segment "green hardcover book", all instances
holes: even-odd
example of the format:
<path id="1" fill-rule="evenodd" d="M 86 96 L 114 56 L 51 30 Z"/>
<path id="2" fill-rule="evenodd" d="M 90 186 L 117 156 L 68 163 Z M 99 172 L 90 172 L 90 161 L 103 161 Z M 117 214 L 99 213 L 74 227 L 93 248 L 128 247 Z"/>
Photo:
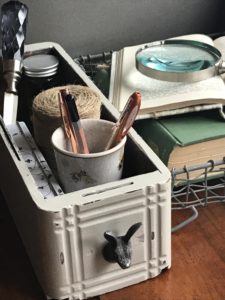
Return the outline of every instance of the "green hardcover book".
<path id="1" fill-rule="evenodd" d="M 225 121 L 217 115 L 213 110 L 211 112 L 195 113 L 157 119 L 148 119 L 136 121 L 134 127 L 137 131 L 166 165 L 167 165 L 170 170 L 175 169 L 206 163 L 210 160 L 221 160 L 225 155 Z M 191 172 L 192 179 L 202 177 L 203 170 Z M 185 175 L 180 175 L 179 179 L 187 179 Z"/>

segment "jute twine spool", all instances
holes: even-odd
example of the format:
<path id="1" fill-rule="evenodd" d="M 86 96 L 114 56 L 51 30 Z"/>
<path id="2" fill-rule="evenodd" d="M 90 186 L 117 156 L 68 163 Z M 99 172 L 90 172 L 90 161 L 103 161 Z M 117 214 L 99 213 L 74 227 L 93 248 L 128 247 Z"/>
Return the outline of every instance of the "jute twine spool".
<path id="1" fill-rule="evenodd" d="M 36 142 L 46 159 L 53 171 L 56 171 L 56 167 L 53 149 L 51 143 L 51 136 L 55 129 L 62 125 L 62 121 L 59 108 L 58 101 L 58 93 L 60 89 L 66 88 L 72 95 L 76 97 L 76 103 L 80 118 L 82 119 L 89 118 L 100 119 L 101 101 L 100 96 L 94 91 L 90 88 L 85 86 L 75 85 L 68 85 L 66 86 L 56 87 L 42 92 L 35 97 L 33 102 L 32 111 L 32 120 L 33 124 L 34 136 Z"/>

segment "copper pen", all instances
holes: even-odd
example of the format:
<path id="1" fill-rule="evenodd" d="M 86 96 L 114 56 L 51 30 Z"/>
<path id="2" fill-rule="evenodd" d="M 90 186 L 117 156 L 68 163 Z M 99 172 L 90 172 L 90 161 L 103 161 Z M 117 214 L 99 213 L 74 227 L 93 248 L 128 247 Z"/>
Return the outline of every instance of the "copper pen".
<path id="1" fill-rule="evenodd" d="M 74 144 L 76 144 L 76 152 L 79 153 L 88 154 L 89 152 L 87 143 L 84 131 L 81 125 L 80 119 L 76 104 L 75 99 L 66 89 L 64 89 L 60 91 L 62 99 L 64 110 L 64 115 L 66 115 L 66 119 L 68 122 L 66 121 L 66 127 L 68 132 L 67 136 L 68 135 L 71 140 L 71 144 L 74 149 L 73 143 Z M 64 121 L 64 126 L 65 124 L 65 119 Z"/>
<path id="2" fill-rule="evenodd" d="M 67 106 L 65 105 L 64 100 L 65 90 L 60 90 L 58 96 L 59 102 L 59 106 L 61 115 L 63 122 L 65 133 L 70 142 L 72 151 L 75 153 L 77 153 L 78 152 L 76 139 L 75 138 L 75 134 L 71 119 L 70 118 Z"/>
<path id="3" fill-rule="evenodd" d="M 115 125 L 111 136 L 108 142 L 105 150 L 107 150 L 113 147 L 120 142 L 125 135 L 126 135 L 133 123 L 140 109 L 141 101 L 141 96 L 140 92 L 136 91 L 129 98 L 121 114 L 119 119 Z"/>
<path id="4" fill-rule="evenodd" d="M 70 116 L 74 130 L 77 143 L 78 153 L 88 154 L 89 152 L 87 143 L 83 127 L 81 125 L 80 119 L 76 104 L 76 100 L 75 97 L 68 93 L 67 92 L 64 98 L 70 115 Z"/>

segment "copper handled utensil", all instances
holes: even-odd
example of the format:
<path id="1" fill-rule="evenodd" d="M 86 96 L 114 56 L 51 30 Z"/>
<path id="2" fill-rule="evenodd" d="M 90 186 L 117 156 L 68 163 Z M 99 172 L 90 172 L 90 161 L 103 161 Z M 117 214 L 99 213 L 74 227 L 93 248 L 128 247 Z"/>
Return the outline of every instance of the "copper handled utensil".
<path id="1" fill-rule="evenodd" d="M 77 144 L 78 153 L 88 154 L 89 152 L 84 130 L 81 124 L 79 115 L 78 110 L 76 105 L 76 101 L 75 97 L 66 91 L 65 93 L 64 91 L 64 100 L 68 110 L 72 124 L 75 135 L 75 137 Z"/>
<path id="2" fill-rule="evenodd" d="M 60 110 L 64 125 L 65 132 L 67 136 L 70 141 L 72 150 L 74 153 L 78 153 L 87 154 L 89 153 L 88 147 L 84 131 L 81 125 L 80 120 L 79 114 L 76 106 L 75 99 L 66 89 L 61 89 L 59 93 L 59 104 Z"/>
<path id="3" fill-rule="evenodd" d="M 113 147 L 121 141 L 123 137 L 127 134 L 133 123 L 140 109 L 141 101 L 141 96 L 140 92 L 136 91 L 129 98 L 120 116 L 120 117 L 114 127 L 113 130 L 112 134 L 108 142 L 105 150 L 107 150 Z"/>
<path id="4" fill-rule="evenodd" d="M 60 112 L 62 117 L 65 133 L 70 142 L 72 150 L 75 153 L 77 153 L 77 143 L 75 138 L 75 134 L 71 119 L 69 118 L 69 114 L 68 109 L 63 100 L 65 90 L 60 90 L 58 95 Z"/>

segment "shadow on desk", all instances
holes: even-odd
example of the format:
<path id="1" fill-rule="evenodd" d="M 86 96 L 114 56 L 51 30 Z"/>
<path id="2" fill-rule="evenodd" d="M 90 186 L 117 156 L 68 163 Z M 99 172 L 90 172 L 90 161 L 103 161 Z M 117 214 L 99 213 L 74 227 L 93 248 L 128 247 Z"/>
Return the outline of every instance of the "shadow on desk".
<path id="1" fill-rule="evenodd" d="M 2 194 L 0 194 L 0 234 L 1 238 L 0 249 L 0 300 L 41 300 L 46 299 L 41 289 L 33 272 L 32 267 L 26 254 L 23 246 L 17 231 L 14 223 L 10 215 L 3 198 Z"/>
<path id="2" fill-rule="evenodd" d="M 172 235 L 172 269 L 163 272 L 159 277 L 110 293 L 101 296 L 100 300 L 210 300 L 225 300 L 225 204 L 220 203 L 218 204 L 212 204 L 204 208 L 199 209 L 199 217 L 191 224 Z M 3 199 L 0 193 L 0 234 L 1 238 L 0 249 L 0 300 L 44 300 L 45 297 L 38 283 L 15 226 Z M 173 213 L 173 225 L 177 224 L 187 217 L 188 211 L 180 211 Z"/>
<path id="3" fill-rule="evenodd" d="M 33 270 L 18 233 L 15 225 L 4 201 L 2 194 L 0 192 L 0 236 L 1 240 L 0 245 L 0 300 L 47 300 L 36 278 Z M 93 298 L 89 300 L 96 300 L 99 298 Z M 15 199 L 16 202 L 16 196 Z"/>

